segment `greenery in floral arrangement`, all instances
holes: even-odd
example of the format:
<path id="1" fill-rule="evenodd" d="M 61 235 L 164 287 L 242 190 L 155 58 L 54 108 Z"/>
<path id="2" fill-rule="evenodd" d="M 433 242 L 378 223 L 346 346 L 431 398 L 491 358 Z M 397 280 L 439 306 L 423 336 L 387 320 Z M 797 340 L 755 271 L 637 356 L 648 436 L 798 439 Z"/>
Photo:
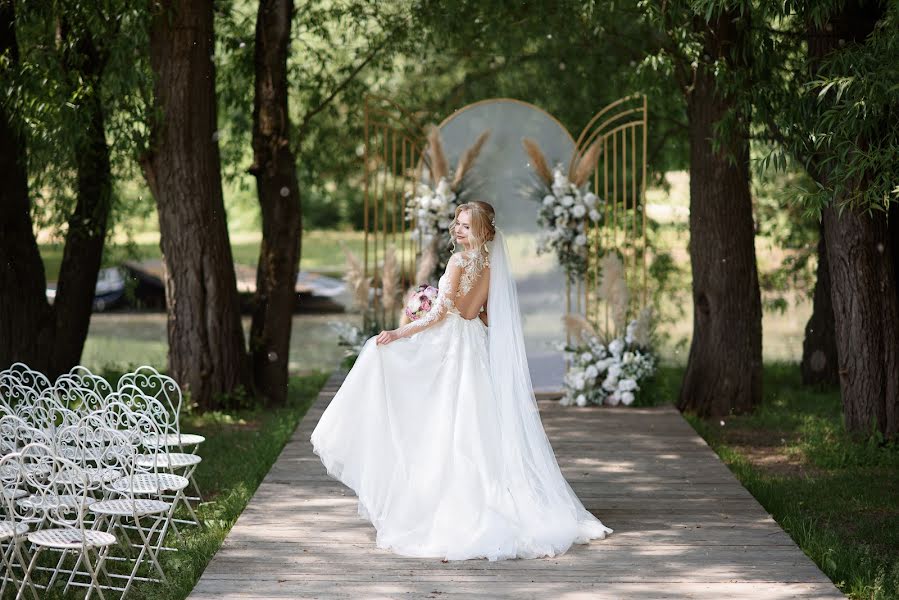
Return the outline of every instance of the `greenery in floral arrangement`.
<path id="1" fill-rule="evenodd" d="M 592 324 L 584 316 L 571 314 L 566 316 L 566 328 L 576 343 L 561 346 L 568 362 L 568 370 L 564 378 L 562 404 L 584 406 L 588 404 L 629 405 L 635 402 L 641 389 L 655 375 L 657 362 L 653 347 L 653 309 L 645 306 L 634 320 L 627 322 L 629 295 L 624 276 L 624 266 L 617 254 L 609 251 L 602 259 L 602 272 L 597 294 L 605 303 L 608 310 L 610 325 L 606 330 Z"/>
<path id="2" fill-rule="evenodd" d="M 561 164 L 550 170 L 544 156 L 535 141 L 527 138 L 522 142 L 531 162 L 536 184 L 525 193 L 541 203 L 537 221 L 544 230 L 538 235 L 537 244 L 538 254 L 554 251 L 569 280 L 575 282 L 585 276 L 587 266 L 589 225 L 599 223 L 602 219 L 603 212 L 601 208 L 603 200 L 585 189 L 598 157 L 599 147 L 596 143 L 566 171 Z"/>

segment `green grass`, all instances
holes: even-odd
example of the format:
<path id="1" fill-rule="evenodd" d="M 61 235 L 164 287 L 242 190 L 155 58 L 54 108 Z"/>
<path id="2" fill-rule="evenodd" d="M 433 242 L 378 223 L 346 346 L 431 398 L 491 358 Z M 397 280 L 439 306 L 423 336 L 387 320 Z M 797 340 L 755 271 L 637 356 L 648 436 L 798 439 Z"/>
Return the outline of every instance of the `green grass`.
<path id="1" fill-rule="evenodd" d="M 288 404 L 282 408 L 216 412 L 188 415 L 183 418 L 182 431 L 206 435 L 206 442 L 198 447 L 203 459 L 195 475 L 205 499 L 197 511 L 206 527 L 185 529 L 183 541 L 170 534 L 167 543 L 176 546 L 179 551 L 162 553 L 162 564 L 170 580 L 168 585 L 146 583 L 135 586 L 129 594 L 129 600 L 177 600 L 186 598 L 287 442 L 327 379 L 327 373 L 291 378 Z M 42 593 L 41 598 L 49 600 L 62 599 L 61 588 L 54 588 L 53 594 Z"/>
<path id="2" fill-rule="evenodd" d="M 688 416 L 692 425 L 711 445 L 746 487 L 817 565 L 851 598 L 878 600 L 899 597 L 899 444 L 882 444 L 875 436 L 867 441 L 858 441 L 846 433 L 842 423 L 839 391 L 811 391 L 801 386 L 797 366 L 774 365 L 765 368 L 765 401 L 752 415 L 726 418 L 722 427 L 720 420 L 705 421 Z M 788 468 L 762 467 L 752 462 L 745 450 L 749 447 L 782 456 Z"/>

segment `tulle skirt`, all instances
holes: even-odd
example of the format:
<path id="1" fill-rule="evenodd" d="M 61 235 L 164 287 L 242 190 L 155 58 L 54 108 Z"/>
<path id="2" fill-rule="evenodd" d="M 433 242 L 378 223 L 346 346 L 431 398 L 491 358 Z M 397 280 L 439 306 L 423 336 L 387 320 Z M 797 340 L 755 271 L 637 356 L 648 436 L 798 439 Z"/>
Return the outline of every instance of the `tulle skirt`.
<path id="1" fill-rule="evenodd" d="M 310 436 L 314 449 L 330 475 L 352 489 L 359 498 L 358 513 L 377 528 L 377 546 L 405 556 L 453 559 L 486 558 L 491 560 L 553 556 L 566 551 L 572 544 L 602 538 L 612 531 L 587 512 L 558 474 L 566 490 L 565 501 L 533 502 L 541 483 L 522 476 L 514 479 L 504 467 L 500 439 L 504 429 L 492 400 L 487 343 L 487 328 L 479 319 L 467 320 L 452 312 L 431 328 L 387 345 L 377 345 L 374 337 L 367 340 L 355 364 Z"/>

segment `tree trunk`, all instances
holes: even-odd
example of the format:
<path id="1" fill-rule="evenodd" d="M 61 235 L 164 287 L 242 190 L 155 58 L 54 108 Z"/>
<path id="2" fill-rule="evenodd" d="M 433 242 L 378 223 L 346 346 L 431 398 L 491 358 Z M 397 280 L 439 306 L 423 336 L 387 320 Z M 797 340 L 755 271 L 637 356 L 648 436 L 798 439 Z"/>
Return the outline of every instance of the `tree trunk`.
<path id="1" fill-rule="evenodd" d="M 801 366 L 802 381 L 804 385 L 815 386 L 835 386 L 839 384 L 837 350 L 833 307 L 832 303 L 829 264 L 827 257 L 827 245 L 825 239 L 824 225 L 822 220 L 819 237 L 817 275 L 813 299 L 813 312 L 806 325 Z"/>
<path id="2" fill-rule="evenodd" d="M 53 378 L 78 364 L 88 332 L 97 277 L 101 262 L 111 204 L 112 190 L 109 150 L 106 140 L 104 116 L 99 91 L 106 58 L 86 32 L 73 44 L 75 55 L 63 55 L 64 64 L 78 81 L 93 92 L 83 96 L 81 109 L 88 114 L 88 127 L 80 132 L 73 150 L 76 164 L 76 207 L 69 219 L 54 305 L 50 307 L 46 300 L 46 279 L 31 220 L 26 165 L 26 149 L 23 137 L 15 131 L 6 114 L 0 119 L 0 172 L 8 174 L 8 185 L 0 188 L 0 210 L 5 214 L 0 223 L 0 365 L 21 361 Z M 12 2 L 2 2 L 0 8 L 0 54 L 8 50 L 13 61 L 19 60 L 12 18 Z M 61 23 L 60 34 L 66 37 L 72 35 L 70 29 Z"/>
<path id="3" fill-rule="evenodd" d="M 100 95 L 101 78 L 106 59 L 85 32 L 74 44 L 77 56 L 64 59 L 72 72 L 77 72 L 81 80 L 90 82 L 90 93 L 85 96 L 79 109 L 87 113 L 87 126 L 75 147 L 75 159 L 77 174 L 76 192 L 77 198 L 76 207 L 68 222 L 68 228 L 54 304 L 55 322 L 55 337 L 53 345 L 48 351 L 52 356 L 50 371 L 53 376 L 63 373 L 79 363 L 89 328 L 98 273 L 101 265 L 109 217 L 112 205 L 112 180 L 109 148 L 106 141 L 105 118 Z"/>
<path id="4" fill-rule="evenodd" d="M 881 213 L 869 214 L 848 209 L 839 214 L 833 206 L 826 208 L 824 214 L 839 360 L 839 370 L 844 419 L 847 430 L 861 434 L 869 434 L 874 426 L 886 437 L 895 436 L 899 430 L 899 302 L 896 292 L 896 275 L 891 253 L 887 221 Z"/>
<path id="5" fill-rule="evenodd" d="M 165 269 L 165 281 L 168 316 L 169 367 L 172 374 L 190 393 L 194 401 L 203 409 L 215 407 L 219 395 L 240 389 L 252 390 L 240 319 L 233 260 L 226 223 L 220 175 L 220 153 L 217 145 L 213 17 L 213 0 L 167 0 L 152 21 L 150 36 L 150 62 L 156 77 L 154 95 L 162 120 L 151 122 L 152 150 L 141 159 L 144 172 L 157 204 Z"/>
<path id="6" fill-rule="evenodd" d="M 50 308 L 46 300 L 46 282 L 44 268 L 32 228 L 27 173 L 27 156 L 25 139 L 12 120 L 8 107 L 0 103 L 0 170 L 4 180 L 0 187 L 0 369 L 16 361 L 24 362 L 33 368 L 45 371 L 49 365 L 49 357 L 43 350 L 52 340 Z M 15 18 L 13 3 L 4 1 L 0 5 L 0 54 L 8 57 L 10 71 L 18 68 L 19 56 L 14 24 Z"/>
<path id="7" fill-rule="evenodd" d="M 848 431 L 861 435 L 869 434 L 876 427 L 887 439 L 899 435 L 899 299 L 895 253 L 895 226 L 879 211 L 868 212 L 849 207 L 840 213 L 835 205 L 841 198 L 833 198 L 833 204 L 824 210 L 824 225 L 830 274 L 844 421 Z M 863 43 L 883 14 L 883 7 L 873 3 L 854 3 L 844 7 L 822 31 L 809 30 L 809 55 L 814 69 L 827 54 L 838 49 L 848 40 Z M 826 185 L 827 174 L 825 170 L 820 176 Z M 863 177 L 857 185 L 866 185 Z"/>
<path id="8" fill-rule="evenodd" d="M 295 288 L 298 269 L 302 225 L 299 190 L 296 172 L 295 156 L 290 145 L 291 124 L 289 119 L 287 63 L 293 8 L 293 0 L 260 0 L 256 25 L 255 52 L 255 95 L 253 121 L 253 139 L 254 161 L 250 171 L 256 178 L 262 217 L 263 234 L 257 271 L 257 284 L 250 337 L 250 349 L 256 387 L 272 402 L 281 404 L 287 400 L 288 364 L 292 316 L 296 298 Z"/>
<path id="9" fill-rule="evenodd" d="M 709 64 L 700 64 L 687 103 L 690 132 L 690 250 L 693 280 L 694 322 L 693 335 L 686 372 L 678 403 L 679 409 L 694 412 L 701 416 L 717 416 L 751 411 L 761 400 L 762 376 L 761 335 L 761 306 L 754 243 L 754 228 L 750 190 L 748 120 L 745 115 L 737 115 L 736 128 L 722 141 L 720 152 L 713 149 L 714 125 L 729 113 L 739 110 L 734 101 L 716 89 L 715 77 Z M 697 25 L 705 38 L 704 55 L 729 61 L 740 60 L 743 36 L 739 29 L 740 14 L 726 12 L 710 23 L 703 21 Z"/>

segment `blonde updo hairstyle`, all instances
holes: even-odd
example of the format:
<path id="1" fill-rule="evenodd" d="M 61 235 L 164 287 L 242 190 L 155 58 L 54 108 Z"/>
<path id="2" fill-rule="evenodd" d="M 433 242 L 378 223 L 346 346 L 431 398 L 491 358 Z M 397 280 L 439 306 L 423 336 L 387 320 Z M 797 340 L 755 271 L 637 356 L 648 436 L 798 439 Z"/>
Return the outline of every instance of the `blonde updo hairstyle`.
<path id="1" fill-rule="evenodd" d="M 496 231 L 495 224 L 495 210 L 489 203 L 482 201 L 470 201 L 457 206 L 450 230 L 451 241 L 455 252 L 455 242 L 454 231 L 460 214 L 464 211 L 470 212 L 470 225 L 469 236 L 473 242 L 472 246 L 485 252 L 489 251 L 486 244 L 494 239 Z"/>

